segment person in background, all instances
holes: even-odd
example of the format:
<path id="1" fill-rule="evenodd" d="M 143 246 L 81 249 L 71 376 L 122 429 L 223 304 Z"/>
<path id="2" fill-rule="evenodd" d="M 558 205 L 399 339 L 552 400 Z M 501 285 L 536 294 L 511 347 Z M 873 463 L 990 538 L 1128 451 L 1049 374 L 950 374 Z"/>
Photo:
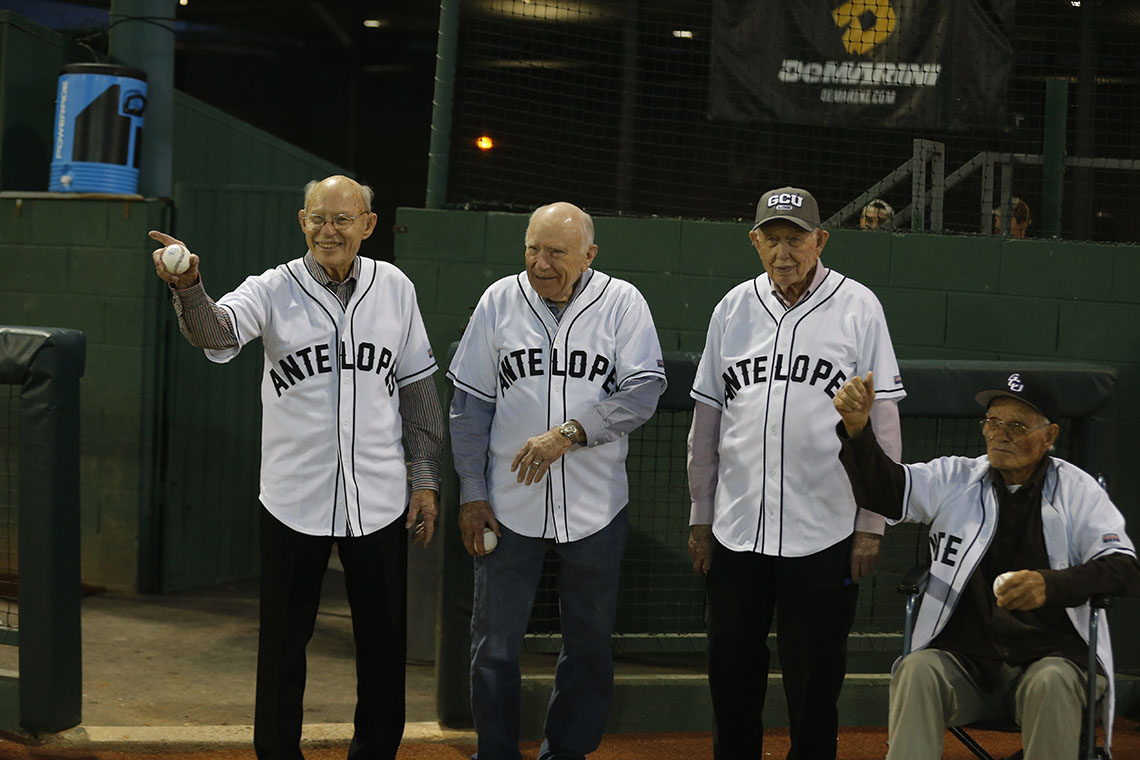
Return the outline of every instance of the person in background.
<path id="1" fill-rule="evenodd" d="M 861 230 L 875 230 L 886 225 L 893 220 L 894 211 L 890 204 L 879 198 L 875 198 L 865 205 L 860 216 L 859 225 Z"/>
<path id="2" fill-rule="evenodd" d="M 1010 207 L 1012 211 L 1009 227 L 1009 237 L 1020 239 L 1027 237 L 1028 229 L 1032 222 L 1032 218 L 1029 206 L 1026 202 L 1017 196 L 1013 196 L 1010 200 Z M 1003 217 L 1001 207 L 993 209 L 993 235 L 1005 235 L 1002 223 Z"/>

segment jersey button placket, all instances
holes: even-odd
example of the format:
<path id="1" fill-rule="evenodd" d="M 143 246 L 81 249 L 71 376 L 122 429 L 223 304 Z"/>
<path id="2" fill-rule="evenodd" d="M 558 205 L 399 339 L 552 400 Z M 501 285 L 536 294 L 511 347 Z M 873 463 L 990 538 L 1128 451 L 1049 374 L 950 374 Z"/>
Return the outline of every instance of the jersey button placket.
<path id="1" fill-rule="evenodd" d="M 550 364 L 551 375 L 552 407 L 555 398 L 559 398 L 562 393 L 564 376 L 557 373 L 566 371 L 567 356 L 564 347 L 564 341 L 561 335 L 556 335 L 554 340 L 551 345 Z M 559 370 L 558 363 L 561 358 L 562 367 Z"/>
<path id="2" fill-rule="evenodd" d="M 782 365 L 785 369 L 785 378 L 790 372 L 791 357 L 789 349 L 791 341 L 790 330 L 781 330 L 777 343 L 777 347 L 778 355 L 773 363 L 773 367 Z M 776 380 L 773 377 L 774 387 L 773 385 L 774 396 L 781 399 L 787 391 L 787 380 Z"/>

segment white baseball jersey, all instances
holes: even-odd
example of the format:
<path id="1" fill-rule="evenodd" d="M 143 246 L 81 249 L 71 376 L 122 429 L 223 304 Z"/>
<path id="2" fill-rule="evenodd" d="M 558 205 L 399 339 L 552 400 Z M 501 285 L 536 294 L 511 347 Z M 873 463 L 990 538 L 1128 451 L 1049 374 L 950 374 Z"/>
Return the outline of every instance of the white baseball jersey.
<path id="1" fill-rule="evenodd" d="M 789 309 L 775 296 L 767 273 L 733 288 L 714 309 L 704 350 L 693 385 L 692 398 L 722 411 L 717 488 L 714 503 L 713 533 L 724 546 L 736 551 L 750 551 L 773 556 L 804 556 L 818 552 L 852 535 L 857 509 L 847 476 L 838 459 L 840 444 L 833 430 L 840 418 L 833 406 L 833 396 L 847 379 L 873 369 L 877 398 L 901 400 L 905 394 L 881 306 L 869 288 L 832 270 L 826 270 L 817 287 Z"/>
<path id="2" fill-rule="evenodd" d="M 607 526 L 629 500 L 625 465 L 629 439 L 623 436 L 612 442 L 586 448 L 575 446 L 553 463 L 541 482 L 527 486 L 517 482 L 517 474 L 510 471 L 512 461 L 527 439 L 582 414 L 623 387 L 630 379 L 650 374 L 664 378 L 663 355 L 647 303 L 632 284 L 590 269 L 582 276 L 588 280 L 557 321 L 524 272 L 494 282 L 481 297 L 447 373 L 457 388 L 496 405 L 489 441 L 488 491 L 496 519 L 516 533 L 566 542 L 587 537 Z"/>
<path id="3" fill-rule="evenodd" d="M 407 503 L 407 476 L 399 411 L 399 387 L 431 375 L 437 367 L 425 333 L 412 282 L 393 265 L 362 257 L 358 282 L 346 309 L 332 293 L 316 281 L 299 258 L 248 279 L 218 302 L 230 315 L 240 346 L 223 350 L 206 350 L 207 357 L 218 363 L 229 362 L 252 338 L 263 338 L 261 502 L 278 520 L 296 531 L 309 535 L 354 536 L 367 535 L 401 518 Z"/>
<path id="4" fill-rule="evenodd" d="M 890 523 L 913 522 L 929 524 L 932 559 L 928 586 L 915 623 L 913 650 L 927 646 L 944 628 L 956 606 L 962 592 L 992 542 L 997 525 L 998 504 L 989 475 L 991 468 L 987 455 L 975 458 L 945 457 L 926 463 L 905 465 L 903 517 Z M 1052 570 L 1081 565 L 1107 554 L 1122 553 L 1136 556 L 1135 547 L 1125 532 L 1125 519 L 1096 481 L 1077 466 L 1052 456 L 1042 488 L 1041 514 L 1046 550 Z M 1111 727 L 1114 707 L 1112 651 L 1107 619 L 1102 619 L 1097 642 L 1097 657 L 1108 678 L 1109 690 L 1105 704 L 1104 726 Z M 1081 606 L 1065 609 L 1075 629 L 1087 642 L 1090 608 L 1087 602 Z"/>

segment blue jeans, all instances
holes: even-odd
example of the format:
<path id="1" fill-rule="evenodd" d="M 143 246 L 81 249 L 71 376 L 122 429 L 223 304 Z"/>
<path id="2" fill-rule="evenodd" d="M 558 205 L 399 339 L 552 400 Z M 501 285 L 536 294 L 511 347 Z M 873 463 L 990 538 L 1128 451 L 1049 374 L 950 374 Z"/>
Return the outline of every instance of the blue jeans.
<path id="1" fill-rule="evenodd" d="M 547 710 L 540 760 L 577 760 L 599 747 L 612 698 L 613 672 L 611 637 L 615 619 L 619 572 L 627 530 L 627 516 L 624 508 L 607 527 L 588 537 L 568 544 L 519 535 L 501 525 L 502 536 L 495 551 L 475 560 L 472 630 L 471 705 L 478 738 L 477 760 L 519 760 L 520 686 L 519 654 L 547 551 L 553 549 L 561 559 L 558 581 L 563 645 L 557 663 L 554 689 Z"/>

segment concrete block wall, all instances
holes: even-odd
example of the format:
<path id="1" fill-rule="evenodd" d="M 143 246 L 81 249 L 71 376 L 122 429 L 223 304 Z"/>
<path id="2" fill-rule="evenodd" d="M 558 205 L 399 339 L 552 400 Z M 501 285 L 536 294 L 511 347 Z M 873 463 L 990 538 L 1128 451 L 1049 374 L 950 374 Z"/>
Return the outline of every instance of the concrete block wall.
<path id="1" fill-rule="evenodd" d="M 146 230 L 167 225 L 169 206 L 163 202 L 0 197 L 0 324 L 61 327 L 81 330 L 87 337 L 86 371 L 81 384 L 81 506 L 82 576 L 86 583 L 123 588 L 135 586 L 140 527 L 147 519 L 155 468 L 148 465 L 154 455 L 156 373 L 160 359 L 157 341 L 161 322 L 160 308 L 169 309 L 145 257 L 150 248 Z"/>
<path id="2" fill-rule="evenodd" d="M 1067 242 L 835 230 L 822 256 L 825 264 L 869 286 L 881 299 L 899 358 L 1088 361 L 1113 365 L 1119 370 L 1119 476 L 1109 489 L 1130 522 L 1133 539 L 1140 539 L 1140 471 L 1127 466 L 1135 447 L 1133 432 L 1140 413 L 1140 247 Z M 702 351 L 711 310 L 731 287 L 763 271 L 747 236 L 748 224 L 667 219 L 598 218 L 596 222 L 597 268 L 633 282 L 649 300 L 664 350 Z M 416 283 L 420 304 L 436 354 L 443 357 L 482 292 L 493 279 L 522 270 L 526 214 L 400 209 L 397 214 L 396 262 Z M 1140 635 L 1140 610 L 1135 602 L 1122 599 L 1112 613 L 1114 638 Z M 1125 667 L 1140 668 L 1140 649 L 1131 646 L 1119 657 Z"/>
<path id="3" fill-rule="evenodd" d="M 1121 372 L 1121 422 L 1140 421 L 1140 404 L 1127 391 L 1140 383 L 1140 247 L 966 236 L 870 233 L 836 229 L 823 254 L 824 263 L 874 289 L 883 305 L 900 358 L 955 358 L 1083 360 L 1111 363 Z M 596 220 L 597 268 L 635 283 L 650 303 L 665 350 L 701 351 L 712 308 L 731 287 L 763 270 L 747 236 L 747 224 L 659 219 L 600 218 Z M 432 336 L 442 350 L 452 341 L 485 287 L 496 278 L 522 270 L 522 242 L 527 216 L 520 214 L 399 209 L 396 243 L 397 262 L 417 284 L 420 305 Z"/>

